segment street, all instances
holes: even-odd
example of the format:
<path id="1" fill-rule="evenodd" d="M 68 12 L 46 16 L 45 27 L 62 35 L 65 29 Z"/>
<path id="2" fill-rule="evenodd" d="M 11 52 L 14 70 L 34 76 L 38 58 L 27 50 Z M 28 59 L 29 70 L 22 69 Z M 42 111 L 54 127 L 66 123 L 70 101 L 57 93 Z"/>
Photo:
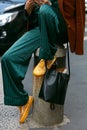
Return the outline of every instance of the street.
<path id="1" fill-rule="evenodd" d="M 37 127 L 33 124 L 30 123 L 30 120 L 29 120 L 32 113 L 32 109 L 28 118 L 24 124 L 19 124 L 19 112 L 17 107 L 7 106 L 4 105 L 3 100 L 3 88 L 1 70 L 1 62 L 0 65 L 0 130 L 87 130 L 87 14 L 86 16 L 86 25 L 85 29 L 84 46 L 84 55 L 82 56 L 80 56 L 70 53 L 70 58 L 71 72 L 71 76 L 67 92 L 65 104 L 64 109 L 64 114 L 69 120 L 70 121 L 66 124 L 58 127 L 58 126 L 49 127 L 45 127 L 41 128 L 42 127 Z M 23 82 L 25 89 L 28 91 L 29 95 L 32 95 L 32 85 L 33 79 L 32 75 L 33 63 L 33 57 L 32 57 L 27 73 L 25 78 Z"/>

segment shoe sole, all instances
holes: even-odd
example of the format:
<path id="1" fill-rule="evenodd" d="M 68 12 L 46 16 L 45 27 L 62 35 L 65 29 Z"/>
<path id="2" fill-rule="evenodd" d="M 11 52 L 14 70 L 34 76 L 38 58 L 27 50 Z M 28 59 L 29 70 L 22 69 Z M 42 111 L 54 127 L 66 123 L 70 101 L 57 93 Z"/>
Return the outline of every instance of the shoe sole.
<path id="1" fill-rule="evenodd" d="M 44 76 L 46 72 L 44 74 L 40 75 L 34 74 L 34 73 L 32 74 L 36 77 L 40 77 Z"/>

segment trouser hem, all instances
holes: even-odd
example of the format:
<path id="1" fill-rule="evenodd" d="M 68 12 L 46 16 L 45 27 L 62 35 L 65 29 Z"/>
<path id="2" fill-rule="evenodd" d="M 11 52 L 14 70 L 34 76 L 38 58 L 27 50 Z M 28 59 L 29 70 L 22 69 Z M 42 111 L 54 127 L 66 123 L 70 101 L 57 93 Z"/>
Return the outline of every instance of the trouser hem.
<path id="1" fill-rule="evenodd" d="M 5 96 L 4 99 L 4 103 L 5 105 L 18 106 L 22 106 L 26 104 L 28 100 L 28 96 L 24 97 L 26 98 L 23 98 L 19 97 L 21 98 L 17 97 L 9 97 Z"/>

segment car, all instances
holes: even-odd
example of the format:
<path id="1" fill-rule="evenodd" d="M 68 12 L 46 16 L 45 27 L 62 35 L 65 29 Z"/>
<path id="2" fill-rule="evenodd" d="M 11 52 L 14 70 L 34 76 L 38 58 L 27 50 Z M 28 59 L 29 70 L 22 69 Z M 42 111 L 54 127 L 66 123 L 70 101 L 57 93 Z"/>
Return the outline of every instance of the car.
<path id="1" fill-rule="evenodd" d="M 25 4 L 25 0 L 0 0 L 0 55 L 4 54 L 12 45 L 15 41 L 25 33 L 27 29 L 27 20 L 25 16 L 24 6 Z"/>
<path id="2" fill-rule="evenodd" d="M 87 13 L 87 0 L 85 0 L 85 10 Z"/>

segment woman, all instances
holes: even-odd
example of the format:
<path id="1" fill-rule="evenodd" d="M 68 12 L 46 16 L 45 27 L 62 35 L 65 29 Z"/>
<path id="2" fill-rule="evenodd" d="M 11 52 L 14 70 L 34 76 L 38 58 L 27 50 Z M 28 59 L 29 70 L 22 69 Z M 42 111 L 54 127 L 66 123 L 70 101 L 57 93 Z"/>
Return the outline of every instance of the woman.
<path id="1" fill-rule="evenodd" d="M 4 104 L 7 105 L 16 106 L 19 108 L 20 112 L 20 118 L 19 123 L 24 123 L 28 115 L 34 99 L 33 98 L 32 96 L 28 96 L 28 94 L 24 89 L 24 85 L 23 87 L 22 80 L 24 79 L 29 63 L 31 57 L 33 52 L 38 48 L 40 48 L 40 58 L 42 59 L 51 60 L 48 62 L 48 66 L 51 66 L 55 60 L 54 56 L 56 51 L 57 35 L 59 31 L 59 21 L 56 12 L 53 10 L 52 5 L 48 0 L 42 0 L 33 2 L 33 0 L 28 0 L 25 5 L 26 14 L 28 18 L 28 19 L 32 24 L 32 29 L 26 32 L 21 38 L 17 40 L 7 52 L 2 56 L 1 63 L 3 80 L 4 100 Z M 68 29 L 68 34 L 70 45 L 71 52 L 75 52 L 77 54 L 83 54 L 83 41 L 84 33 L 85 11 L 84 0 L 58 0 L 59 6 L 63 16 L 64 16 Z M 45 66 L 44 61 L 42 65 L 41 63 L 39 66 L 43 69 L 43 66 Z M 44 54 L 45 48 L 47 51 L 45 56 Z M 45 43 L 46 47 L 42 45 Z M 79 7 L 79 13 L 78 10 L 78 5 Z"/>
<path id="2" fill-rule="evenodd" d="M 84 37 L 85 21 L 85 0 L 58 0 L 58 4 L 61 12 L 66 22 L 68 34 L 68 39 L 70 44 L 70 48 L 71 52 L 76 54 L 79 55 L 83 55 L 84 53 Z M 43 71 L 45 67 L 41 66 L 42 62 L 44 65 L 43 61 L 44 63 L 44 60 L 41 60 L 35 68 L 33 72 L 34 75 L 36 76 L 40 76 L 44 74 L 46 72 L 44 71 Z M 48 66 L 49 64 L 50 63 L 50 67 L 47 68 L 50 68 L 52 64 L 51 63 L 55 62 L 54 61 L 52 62 L 48 61 Z"/>

